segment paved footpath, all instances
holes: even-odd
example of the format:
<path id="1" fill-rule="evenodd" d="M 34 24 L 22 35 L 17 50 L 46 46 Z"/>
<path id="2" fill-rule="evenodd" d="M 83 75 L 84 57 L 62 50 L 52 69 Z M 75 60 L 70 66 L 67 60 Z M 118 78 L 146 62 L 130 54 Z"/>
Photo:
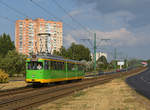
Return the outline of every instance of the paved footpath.
<path id="1" fill-rule="evenodd" d="M 146 97 L 150 99 L 150 68 L 147 69 L 147 70 L 137 75 L 127 78 L 126 81 L 128 84 L 130 86 L 138 92 Z"/>

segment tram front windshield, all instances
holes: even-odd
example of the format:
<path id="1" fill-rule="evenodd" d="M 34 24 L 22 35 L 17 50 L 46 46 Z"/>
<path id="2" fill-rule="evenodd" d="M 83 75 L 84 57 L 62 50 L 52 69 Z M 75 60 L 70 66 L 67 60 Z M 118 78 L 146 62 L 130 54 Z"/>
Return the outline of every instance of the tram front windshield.
<path id="1" fill-rule="evenodd" d="M 33 62 L 28 62 L 28 66 L 27 69 L 30 70 L 39 70 L 43 69 L 43 63 L 41 62 L 31 61 Z"/>

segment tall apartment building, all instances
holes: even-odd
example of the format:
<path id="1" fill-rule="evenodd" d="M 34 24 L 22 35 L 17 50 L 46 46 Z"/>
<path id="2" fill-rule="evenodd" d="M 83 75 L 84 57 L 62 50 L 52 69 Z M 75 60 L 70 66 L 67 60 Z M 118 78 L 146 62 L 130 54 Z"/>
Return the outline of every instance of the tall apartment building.
<path id="1" fill-rule="evenodd" d="M 59 50 L 63 44 L 62 27 L 62 22 L 47 21 L 43 19 L 37 18 L 39 19 L 31 20 L 33 19 L 18 20 L 16 21 L 15 36 L 15 43 L 16 49 L 19 53 L 23 53 L 24 54 L 29 55 L 29 53 L 47 52 L 52 53 L 54 50 L 59 51 Z"/>

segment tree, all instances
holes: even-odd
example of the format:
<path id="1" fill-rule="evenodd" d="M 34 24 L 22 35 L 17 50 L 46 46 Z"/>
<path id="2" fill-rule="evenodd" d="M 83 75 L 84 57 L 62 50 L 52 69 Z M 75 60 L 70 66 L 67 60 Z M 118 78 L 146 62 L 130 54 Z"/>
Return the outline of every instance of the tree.
<path id="1" fill-rule="evenodd" d="M 126 59 L 125 58 L 123 68 L 127 68 L 128 66 L 128 60 Z"/>
<path id="2" fill-rule="evenodd" d="M 67 50 L 62 46 L 60 49 L 59 55 L 65 57 L 66 59 L 67 55 Z"/>
<path id="3" fill-rule="evenodd" d="M 10 50 L 5 57 L 6 58 L 0 58 L 0 68 L 10 75 L 11 76 L 13 76 L 15 74 L 25 74 L 25 56 L 16 52 L 15 50 Z"/>
<path id="4" fill-rule="evenodd" d="M 62 57 L 74 60 L 82 61 L 81 60 L 91 61 L 90 51 L 89 48 L 84 47 L 83 45 L 79 44 L 72 43 L 70 47 L 67 49 L 66 49 L 63 47 L 60 48 L 60 51 L 55 51 L 54 50 L 53 55 L 59 56 L 63 56 Z"/>
<path id="5" fill-rule="evenodd" d="M 53 52 L 54 57 L 55 56 L 60 56 L 60 52 L 55 50 Z"/>
<path id="6" fill-rule="evenodd" d="M 88 61 L 82 60 L 84 61 L 80 61 L 84 64 L 84 67 L 86 72 L 93 71 L 93 65 L 94 65 L 92 61 Z"/>
<path id="7" fill-rule="evenodd" d="M 107 69 L 108 67 L 108 65 L 107 60 L 105 56 L 101 56 L 97 61 L 97 67 L 101 70 Z"/>
<path id="8" fill-rule="evenodd" d="M 79 44 L 72 43 L 70 47 L 69 49 L 68 47 L 67 53 L 67 57 L 70 59 L 77 60 L 81 61 L 82 60 L 90 61 L 91 59 L 90 52 L 89 48 L 84 47 L 83 45 Z"/>
<path id="9" fill-rule="evenodd" d="M 148 66 L 150 66 L 150 58 L 148 61 L 147 59 Z"/>
<path id="10" fill-rule="evenodd" d="M 140 66 L 141 65 L 141 61 L 142 60 L 138 59 L 132 58 L 134 59 L 130 59 L 128 62 L 129 67 L 133 67 Z"/>
<path id="11" fill-rule="evenodd" d="M 10 36 L 4 33 L 3 35 L 0 35 L 0 55 L 3 57 L 7 54 L 9 50 L 11 50 L 15 49 L 14 42 L 12 42 Z"/>
<path id="12" fill-rule="evenodd" d="M 112 70 L 112 68 L 117 69 L 117 60 L 112 60 L 109 65 L 111 66 L 109 66 Z"/>
<path id="13" fill-rule="evenodd" d="M 58 56 L 63 56 L 65 59 L 67 56 L 67 50 L 62 46 L 59 51 L 54 50 L 53 55 Z"/>

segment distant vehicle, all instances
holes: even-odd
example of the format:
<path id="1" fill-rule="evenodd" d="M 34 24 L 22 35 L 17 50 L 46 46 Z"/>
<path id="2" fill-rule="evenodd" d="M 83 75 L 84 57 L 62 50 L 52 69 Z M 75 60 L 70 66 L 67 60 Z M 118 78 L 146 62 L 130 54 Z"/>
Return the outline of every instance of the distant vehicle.
<path id="1" fill-rule="evenodd" d="M 119 69 L 117 69 L 116 72 L 121 72 L 121 70 Z"/>
<path id="2" fill-rule="evenodd" d="M 103 75 L 104 73 L 104 71 L 100 70 L 98 73 L 99 75 Z"/>
<path id="3" fill-rule="evenodd" d="M 145 67 L 149 64 L 146 62 L 141 62 L 141 64 Z"/>

